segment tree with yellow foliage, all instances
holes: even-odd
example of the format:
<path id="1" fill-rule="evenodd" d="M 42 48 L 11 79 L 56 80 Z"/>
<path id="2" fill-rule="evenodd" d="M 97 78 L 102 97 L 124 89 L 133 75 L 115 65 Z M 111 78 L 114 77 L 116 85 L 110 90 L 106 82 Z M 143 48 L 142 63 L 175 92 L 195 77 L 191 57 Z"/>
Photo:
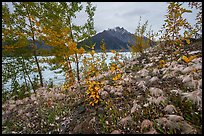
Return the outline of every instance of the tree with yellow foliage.
<path id="1" fill-rule="evenodd" d="M 170 2 L 168 6 L 168 11 L 166 16 L 165 23 L 160 31 L 163 35 L 159 38 L 162 40 L 167 42 L 168 44 L 169 45 L 174 47 L 177 46 L 181 46 L 182 44 L 182 40 L 186 40 L 187 43 L 190 44 L 190 39 L 195 32 L 192 27 L 183 16 L 184 13 L 190 13 L 193 11 L 189 10 L 186 9 L 182 7 L 181 8 L 182 4 L 178 2 Z M 181 30 L 183 30 L 184 31 L 183 36 L 180 34 Z"/>
<path id="2" fill-rule="evenodd" d="M 77 43 L 81 40 L 85 39 L 91 36 L 96 33 L 95 32 L 93 25 L 93 19 L 95 8 L 96 7 L 93 7 L 91 3 L 87 3 L 86 10 L 84 11 L 86 11 L 88 15 L 88 19 L 84 26 L 79 26 L 74 24 L 73 22 L 73 18 L 76 18 L 76 13 L 81 11 L 83 7 L 81 3 L 75 2 L 69 2 L 71 3 L 63 2 L 56 2 L 52 3 L 41 3 L 42 9 L 42 15 L 41 20 L 42 32 L 41 37 L 46 43 L 46 44 L 54 47 L 54 51 L 55 57 L 54 59 L 57 59 L 57 62 L 63 64 L 58 66 L 63 68 L 66 74 L 66 79 L 68 87 L 69 86 L 74 84 L 75 82 L 75 76 L 72 67 L 71 63 L 74 62 L 76 65 L 76 77 L 78 81 L 79 82 L 80 82 L 80 78 L 79 73 L 80 72 L 79 65 L 79 57 L 84 53 L 84 49 L 82 47 L 80 48 L 77 47 Z"/>

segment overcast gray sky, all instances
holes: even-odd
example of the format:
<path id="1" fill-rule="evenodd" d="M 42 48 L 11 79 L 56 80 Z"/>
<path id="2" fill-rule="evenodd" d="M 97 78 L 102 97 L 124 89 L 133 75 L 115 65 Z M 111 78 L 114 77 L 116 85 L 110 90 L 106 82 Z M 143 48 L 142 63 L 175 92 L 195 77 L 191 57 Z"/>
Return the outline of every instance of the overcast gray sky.
<path id="1" fill-rule="evenodd" d="M 94 19 L 94 26 L 97 33 L 107 29 L 109 28 L 113 28 L 119 26 L 119 27 L 123 27 L 128 31 L 132 33 L 134 33 L 138 23 L 140 15 L 142 18 L 142 23 L 144 23 L 147 19 L 149 22 L 149 26 L 152 25 L 152 29 L 156 32 L 161 28 L 164 23 L 165 15 L 167 13 L 167 9 L 168 3 L 166 2 L 93 2 L 93 5 L 97 7 L 96 8 Z M 82 12 L 77 14 L 77 19 L 73 22 L 79 25 L 83 25 L 87 18 L 86 12 L 82 11 Z M 186 13 L 186 15 L 184 15 L 191 24 L 195 24 L 196 10 L 192 10 L 194 11 L 191 13 Z M 184 4 L 184 7 L 188 7 L 186 2 L 186 4 Z"/>
<path id="2" fill-rule="evenodd" d="M 157 31 L 161 28 L 164 23 L 165 15 L 167 13 L 167 9 L 168 3 L 166 2 L 94 2 L 92 3 L 96 6 L 95 17 L 94 15 L 95 28 L 97 32 L 100 32 L 106 29 L 117 27 L 115 26 L 123 27 L 128 31 L 132 33 L 134 33 L 136 28 L 137 27 L 140 16 L 142 17 L 142 23 L 144 23 L 147 19 L 149 22 L 149 26 L 152 25 L 152 29 L 156 32 Z M 186 15 L 184 15 L 191 24 L 195 24 L 196 10 L 192 10 L 194 11 L 191 13 L 186 13 Z M 77 24 L 80 24 L 83 19 L 84 21 L 87 16 L 83 12 L 77 16 L 81 19 L 76 21 Z M 186 3 L 184 6 L 185 7 L 189 8 Z"/>

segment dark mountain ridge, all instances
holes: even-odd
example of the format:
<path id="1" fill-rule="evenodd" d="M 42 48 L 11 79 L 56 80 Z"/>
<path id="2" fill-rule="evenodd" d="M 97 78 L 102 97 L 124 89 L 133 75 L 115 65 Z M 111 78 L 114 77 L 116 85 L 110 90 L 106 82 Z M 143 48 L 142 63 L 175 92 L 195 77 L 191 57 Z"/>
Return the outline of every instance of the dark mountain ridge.
<path id="1" fill-rule="evenodd" d="M 95 49 L 96 51 L 100 51 L 100 44 L 102 40 L 104 40 L 106 47 L 107 50 L 116 50 L 129 51 L 128 45 L 129 46 L 135 43 L 135 39 L 134 35 L 129 32 L 122 27 L 123 28 L 117 27 L 116 27 L 112 29 L 104 30 L 104 31 L 97 34 L 92 37 L 81 42 L 79 42 L 79 46 L 87 45 L 89 46 L 95 44 Z"/>

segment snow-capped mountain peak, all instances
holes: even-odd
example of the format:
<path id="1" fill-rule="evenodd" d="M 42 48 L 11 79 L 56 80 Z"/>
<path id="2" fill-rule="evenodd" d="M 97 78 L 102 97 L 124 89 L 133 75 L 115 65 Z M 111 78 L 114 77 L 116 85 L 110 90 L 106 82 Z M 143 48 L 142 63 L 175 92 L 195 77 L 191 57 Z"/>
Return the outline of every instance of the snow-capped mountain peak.
<path id="1" fill-rule="evenodd" d="M 126 42 L 131 41 L 132 44 L 133 42 L 133 34 L 132 34 L 122 27 L 118 27 L 117 25 L 117 27 L 110 29 L 110 28 L 107 30 L 104 31 L 106 32 L 114 37 L 115 37 L 122 41 L 126 43 Z"/>
<path id="2" fill-rule="evenodd" d="M 126 33 L 130 34 L 130 32 L 129 32 L 122 27 L 114 27 L 116 28 L 108 29 L 108 31 L 109 31 L 122 34 Z"/>

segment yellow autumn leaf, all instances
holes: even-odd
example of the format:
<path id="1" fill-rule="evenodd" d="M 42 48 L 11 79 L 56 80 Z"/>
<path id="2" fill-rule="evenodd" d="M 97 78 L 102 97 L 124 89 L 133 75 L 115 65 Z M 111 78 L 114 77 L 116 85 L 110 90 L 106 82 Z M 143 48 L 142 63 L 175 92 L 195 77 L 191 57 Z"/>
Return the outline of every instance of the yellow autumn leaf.
<path id="1" fill-rule="evenodd" d="M 95 86 L 94 90 L 95 89 L 97 92 L 100 88 L 97 86 Z"/>
<path id="2" fill-rule="evenodd" d="M 111 67 L 111 68 L 112 73 L 115 69 L 115 67 Z"/>
<path id="3" fill-rule="evenodd" d="M 79 54 L 83 54 L 85 52 L 84 48 L 81 47 L 78 51 Z"/>
<path id="4" fill-rule="evenodd" d="M 197 69 L 195 68 L 191 71 L 193 72 L 197 72 Z"/>
<path id="5" fill-rule="evenodd" d="M 186 39 L 186 43 L 189 44 L 190 44 L 190 40 L 188 39 Z"/>
<path id="6" fill-rule="evenodd" d="M 189 62 L 196 58 L 197 56 L 195 54 L 194 56 L 190 56 L 189 58 Z"/>
<path id="7" fill-rule="evenodd" d="M 116 81 L 117 79 L 116 75 L 115 77 L 112 78 L 112 80 Z"/>
<path id="8" fill-rule="evenodd" d="M 185 56 L 182 56 L 182 60 L 187 63 L 189 63 L 189 59 Z"/>
<path id="9" fill-rule="evenodd" d="M 95 102 L 97 105 L 98 101 L 98 100 L 96 100 Z"/>
<path id="10" fill-rule="evenodd" d="M 100 99 L 99 98 L 99 95 L 97 93 L 96 98 Z"/>
<path id="11" fill-rule="evenodd" d="M 160 60 L 160 64 L 164 64 L 166 62 L 164 60 Z"/>
<path id="12" fill-rule="evenodd" d="M 39 27 L 40 26 L 40 22 L 36 22 L 36 26 Z"/>
<path id="13" fill-rule="evenodd" d="M 94 103 L 92 102 L 88 103 L 92 106 L 94 106 Z"/>
<path id="14" fill-rule="evenodd" d="M 116 51 L 114 50 L 109 50 L 113 53 L 116 53 Z"/>
<path id="15" fill-rule="evenodd" d="M 94 98 L 96 96 L 94 95 L 90 95 L 89 98 Z"/>
<path id="16" fill-rule="evenodd" d="M 89 53 L 93 56 L 95 52 L 94 50 L 93 50 Z"/>

